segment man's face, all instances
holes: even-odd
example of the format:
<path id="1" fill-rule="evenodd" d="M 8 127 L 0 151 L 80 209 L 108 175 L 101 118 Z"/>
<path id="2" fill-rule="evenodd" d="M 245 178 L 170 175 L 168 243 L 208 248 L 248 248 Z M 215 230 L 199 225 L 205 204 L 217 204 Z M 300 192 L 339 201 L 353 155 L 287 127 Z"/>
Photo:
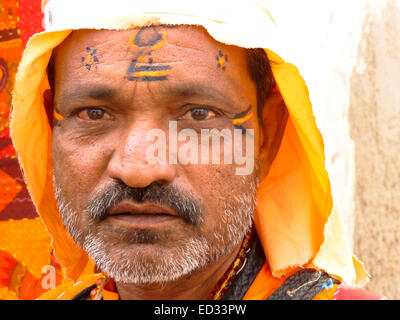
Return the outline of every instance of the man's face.
<path id="1" fill-rule="evenodd" d="M 260 135 L 257 114 L 256 88 L 248 73 L 245 49 L 221 44 L 211 38 L 203 29 L 195 27 L 159 27 L 121 31 L 76 31 L 56 50 L 54 107 L 58 114 L 53 130 L 53 161 L 56 195 L 64 222 L 75 241 L 85 249 L 101 269 L 118 281 L 131 282 L 156 282 L 176 279 L 206 265 L 231 250 L 240 242 L 250 226 L 254 210 L 258 175 Z M 233 134 L 235 127 L 242 130 L 243 146 L 239 149 L 244 153 L 246 143 L 253 143 L 256 169 L 247 175 L 237 175 L 236 169 L 242 165 L 223 163 L 225 140 L 220 138 L 221 162 L 217 163 L 183 163 L 171 160 L 189 140 L 179 141 L 171 135 L 171 123 L 176 125 L 177 133 L 190 128 L 197 136 L 198 156 L 208 150 L 211 158 L 211 137 L 202 140 L 203 129 L 227 130 Z M 147 136 L 154 128 L 166 133 L 166 161 L 149 162 L 148 151 L 156 142 Z M 242 129 L 254 129 L 247 132 Z"/>

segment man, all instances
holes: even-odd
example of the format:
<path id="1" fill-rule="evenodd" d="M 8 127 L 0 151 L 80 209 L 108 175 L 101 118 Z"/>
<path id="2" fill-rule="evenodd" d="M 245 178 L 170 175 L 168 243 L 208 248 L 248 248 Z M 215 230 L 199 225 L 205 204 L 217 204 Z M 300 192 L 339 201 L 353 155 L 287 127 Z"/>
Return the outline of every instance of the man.
<path id="1" fill-rule="evenodd" d="M 110 8 L 108 1 L 89 2 L 51 0 L 45 8 L 46 32 L 31 39 L 20 68 L 15 89 L 12 134 L 33 200 L 54 241 L 55 254 L 72 280 L 44 295 L 44 299 L 332 299 L 347 291 L 341 283 L 357 283 L 366 277 L 361 265 L 348 252 L 340 219 L 334 210 L 324 161 L 322 140 L 314 120 L 305 85 L 296 69 L 265 48 L 272 39 L 256 34 L 260 27 L 267 32 L 272 30 L 269 16 L 262 6 L 252 1 L 191 3 L 150 1 L 146 5 L 119 1 Z"/>

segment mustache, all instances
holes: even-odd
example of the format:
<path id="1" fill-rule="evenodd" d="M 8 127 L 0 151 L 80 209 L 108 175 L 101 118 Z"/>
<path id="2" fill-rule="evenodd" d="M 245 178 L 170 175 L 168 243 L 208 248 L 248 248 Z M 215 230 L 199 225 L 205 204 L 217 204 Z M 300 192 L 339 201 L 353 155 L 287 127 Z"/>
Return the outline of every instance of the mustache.
<path id="1" fill-rule="evenodd" d="M 107 218 L 111 209 L 115 206 L 126 200 L 130 200 L 139 203 L 153 203 L 168 207 L 175 211 L 186 223 L 196 226 L 203 221 L 203 215 L 200 204 L 187 192 L 183 192 L 171 184 L 166 184 L 158 182 L 154 182 L 145 188 L 133 188 L 128 186 L 120 180 L 116 180 L 93 197 L 86 207 L 86 211 L 91 219 L 97 221 L 101 221 Z"/>

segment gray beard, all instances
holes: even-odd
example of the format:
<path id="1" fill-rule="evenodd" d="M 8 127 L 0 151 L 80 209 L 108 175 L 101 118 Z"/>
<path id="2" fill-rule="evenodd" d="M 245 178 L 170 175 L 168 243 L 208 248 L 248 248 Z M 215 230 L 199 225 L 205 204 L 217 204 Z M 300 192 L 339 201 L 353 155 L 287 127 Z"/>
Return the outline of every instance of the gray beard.
<path id="1" fill-rule="evenodd" d="M 230 202 L 225 202 L 222 216 L 213 233 L 207 237 L 203 235 L 195 235 L 189 239 L 184 239 L 166 253 L 162 250 L 158 250 L 157 254 L 149 259 L 138 250 L 126 255 L 126 250 L 118 249 L 111 243 L 105 241 L 100 234 L 88 228 L 88 234 L 83 234 L 79 224 L 79 213 L 72 209 L 69 201 L 65 199 L 59 186 L 54 177 L 55 195 L 64 225 L 73 239 L 91 258 L 99 269 L 117 282 L 136 284 L 165 283 L 176 280 L 208 265 L 228 253 L 241 242 L 246 234 L 251 228 L 253 224 L 253 215 L 255 211 L 258 182 L 255 174 L 250 176 L 242 176 L 242 183 L 249 186 L 248 191 L 236 196 L 232 196 Z M 110 248 L 113 248 L 113 255 L 110 254 Z"/>

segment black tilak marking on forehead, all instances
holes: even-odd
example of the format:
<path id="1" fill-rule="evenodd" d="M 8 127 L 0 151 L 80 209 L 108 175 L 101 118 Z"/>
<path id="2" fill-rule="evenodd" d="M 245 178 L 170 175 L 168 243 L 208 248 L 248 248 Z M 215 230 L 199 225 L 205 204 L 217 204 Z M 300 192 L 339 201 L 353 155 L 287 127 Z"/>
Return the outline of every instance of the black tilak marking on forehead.
<path id="1" fill-rule="evenodd" d="M 155 29 L 141 28 L 136 35 L 136 36 L 133 43 L 139 47 L 144 47 L 153 46 L 158 43 L 162 40 L 162 34 L 157 32 Z M 151 30 L 150 32 L 154 33 L 152 35 L 152 36 L 148 42 L 145 42 L 141 37 L 143 32 L 147 30 Z"/>
<path id="2" fill-rule="evenodd" d="M 127 80 L 132 81 L 140 81 L 144 82 L 149 81 L 149 82 L 154 81 L 159 81 L 168 80 L 168 76 L 145 76 L 137 77 L 133 76 L 129 76 L 128 75 Z"/>
<path id="3" fill-rule="evenodd" d="M 159 32 L 159 30 L 143 28 L 136 33 L 133 44 L 142 49 L 140 49 L 132 60 L 128 68 L 126 80 L 131 81 L 160 81 L 168 79 L 168 73 L 167 71 L 171 69 L 171 66 L 165 65 L 153 65 L 153 58 L 149 58 L 147 64 L 145 61 L 145 56 L 151 55 L 152 51 L 163 46 L 166 39 L 166 31 Z M 151 31 L 150 37 L 147 41 L 142 39 L 143 33 L 146 29 L 150 33 Z"/>
<path id="4" fill-rule="evenodd" d="M 96 57 L 97 51 L 97 49 L 93 49 L 93 51 L 90 47 L 86 47 L 87 56 L 85 57 L 81 57 L 81 62 L 85 64 L 85 68 L 89 71 L 92 69 L 93 65 L 97 68 L 97 64 L 99 63 L 99 60 L 97 56 Z M 91 58 L 88 60 L 86 59 Z M 85 63 L 86 62 L 88 63 Z"/>
<path id="5" fill-rule="evenodd" d="M 221 68 L 224 72 L 226 69 L 226 62 L 228 62 L 228 56 L 223 54 L 223 53 L 220 49 L 217 56 L 216 55 L 217 64 L 218 68 Z"/>
<path id="6" fill-rule="evenodd" d="M 233 118 L 233 119 L 237 119 L 245 117 L 251 110 L 252 108 L 251 104 L 246 111 L 240 113 L 235 115 Z"/>
<path id="7" fill-rule="evenodd" d="M 131 74 L 135 72 L 152 71 L 159 71 L 170 70 L 171 68 L 171 66 L 165 65 L 167 66 L 159 65 L 154 65 L 132 66 L 132 64 L 128 70 L 128 74 Z"/>

